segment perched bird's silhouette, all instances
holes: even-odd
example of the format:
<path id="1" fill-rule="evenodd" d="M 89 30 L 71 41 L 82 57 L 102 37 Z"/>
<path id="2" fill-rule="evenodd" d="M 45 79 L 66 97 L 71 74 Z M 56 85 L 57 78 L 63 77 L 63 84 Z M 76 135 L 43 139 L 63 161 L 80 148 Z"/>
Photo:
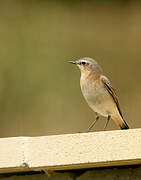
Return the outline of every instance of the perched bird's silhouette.
<path id="1" fill-rule="evenodd" d="M 87 131 L 88 132 L 89 132 L 99 118 L 99 114 L 100 115 L 107 117 L 106 125 L 105 123 L 104 130 L 105 130 L 107 126 L 110 119 L 112 118 L 115 122 L 122 129 L 129 129 L 129 127 L 124 119 L 120 109 L 120 107 L 117 95 L 116 96 L 115 90 L 112 86 L 109 80 L 106 76 L 103 75 L 103 72 L 101 67 L 96 61 L 91 58 L 87 57 L 85 57 L 75 61 L 69 61 L 70 63 L 75 64 L 78 66 L 81 72 L 80 84 L 82 92 L 83 95 L 88 104 L 96 114 L 96 118 L 90 126 Z"/>

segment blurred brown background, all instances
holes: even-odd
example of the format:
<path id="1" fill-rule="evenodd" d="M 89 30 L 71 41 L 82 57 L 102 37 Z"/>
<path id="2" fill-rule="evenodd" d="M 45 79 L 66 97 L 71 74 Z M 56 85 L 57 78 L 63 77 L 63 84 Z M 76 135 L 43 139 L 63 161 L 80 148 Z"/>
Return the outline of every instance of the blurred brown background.
<path id="1" fill-rule="evenodd" d="M 86 56 L 96 59 L 102 66 L 106 75 L 109 77 L 120 98 L 120 102 L 123 114 L 132 129 L 141 127 L 140 109 L 141 105 L 141 9 L 141 4 L 137 1 L 124 1 L 100 0 L 94 1 L 90 0 L 84 1 L 67 1 L 23 0 L 6 0 L 0 2 L 0 137 L 17 136 L 31 136 L 72 133 L 86 130 L 95 117 L 95 115 L 86 103 L 80 91 L 79 83 L 80 71 L 66 61 L 73 60 Z M 94 128 L 96 131 L 103 129 L 105 118 L 101 118 Z M 107 129 L 119 129 L 112 120 Z"/>

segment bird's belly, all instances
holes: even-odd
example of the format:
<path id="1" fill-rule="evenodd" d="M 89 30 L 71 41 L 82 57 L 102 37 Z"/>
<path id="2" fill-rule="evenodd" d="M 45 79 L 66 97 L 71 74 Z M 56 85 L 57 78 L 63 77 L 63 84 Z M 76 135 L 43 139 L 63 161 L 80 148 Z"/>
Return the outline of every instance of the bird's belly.
<path id="1" fill-rule="evenodd" d="M 94 111 L 102 115 L 102 116 L 106 116 L 111 115 L 116 111 L 115 104 L 112 97 L 111 96 L 105 88 L 101 86 L 97 83 L 96 83 L 92 85 L 86 85 L 85 87 L 85 85 L 81 87 L 83 95 L 86 100 L 88 104 L 92 109 Z"/>
<path id="2" fill-rule="evenodd" d="M 102 115 L 103 116 L 107 117 L 109 115 L 114 115 L 116 112 L 116 108 L 113 102 L 109 100 L 105 101 L 107 100 L 104 100 L 100 102 L 96 100 L 97 101 L 87 101 L 89 105 L 93 110 L 94 111 Z"/>

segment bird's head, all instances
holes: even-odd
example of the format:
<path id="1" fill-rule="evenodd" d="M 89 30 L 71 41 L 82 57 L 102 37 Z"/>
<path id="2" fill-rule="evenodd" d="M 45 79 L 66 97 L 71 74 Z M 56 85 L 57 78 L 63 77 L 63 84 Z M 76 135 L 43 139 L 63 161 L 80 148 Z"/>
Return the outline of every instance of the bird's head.
<path id="1" fill-rule="evenodd" d="M 92 74 L 90 73 L 94 74 L 92 73 L 96 74 L 100 74 L 102 73 L 102 69 L 100 65 L 93 59 L 88 57 L 85 57 L 78 60 L 74 61 L 69 61 L 69 62 L 78 66 L 82 74 L 83 73 L 87 73 L 88 75 L 88 73 Z"/>

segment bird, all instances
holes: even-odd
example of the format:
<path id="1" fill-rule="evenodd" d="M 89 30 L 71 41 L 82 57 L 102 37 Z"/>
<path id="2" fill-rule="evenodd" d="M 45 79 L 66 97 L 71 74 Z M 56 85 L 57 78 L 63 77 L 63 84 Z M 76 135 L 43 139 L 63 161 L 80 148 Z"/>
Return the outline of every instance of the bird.
<path id="1" fill-rule="evenodd" d="M 89 132 L 93 127 L 98 120 L 100 116 L 106 117 L 107 119 L 106 124 L 105 122 L 104 130 L 106 130 L 108 124 L 111 118 L 122 130 L 125 129 L 129 129 L 129 127 L 127 123 L 124 119 L 120 108 L 119 100 L 114 88 L 109 80 L 103 73 L 103 71 L 101 67 L 97 61 L 89 57 L 85 57 L 74 61 L 70 61 L 68 62 L 77 65 L 81 72 L 80 83 L 81 90 L 84 97 L 90 108 L 95 112 L 96 116 L 95 120 L 90 125 L 87 130 L 86 132 Z"/>

